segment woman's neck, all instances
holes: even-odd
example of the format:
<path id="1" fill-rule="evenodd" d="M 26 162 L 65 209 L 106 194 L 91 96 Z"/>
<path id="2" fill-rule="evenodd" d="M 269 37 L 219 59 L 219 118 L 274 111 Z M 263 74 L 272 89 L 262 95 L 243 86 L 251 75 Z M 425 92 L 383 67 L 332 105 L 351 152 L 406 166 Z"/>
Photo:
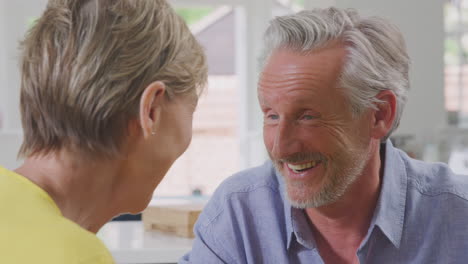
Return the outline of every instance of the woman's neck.
<path id="1" fill-rule="evenodd" d="M 121 211 L 114 207 L 117 203 L 114 202 L 118 194 L 115 192 L 120 188 L 114 188 L 119 185 L 119 175 L 123 170 L 115 162 L 109 161 L 88 161 L 80 160 L 63 152 L 39 156 L 27 158 L 22 166 L 15 170 L 17 173 L 27 178 L 36 184 L 50 195 L 57 205 L 63 216 L 78 224 L 82 227 L 94 233 L 95 233 L 108 221 Z"/>

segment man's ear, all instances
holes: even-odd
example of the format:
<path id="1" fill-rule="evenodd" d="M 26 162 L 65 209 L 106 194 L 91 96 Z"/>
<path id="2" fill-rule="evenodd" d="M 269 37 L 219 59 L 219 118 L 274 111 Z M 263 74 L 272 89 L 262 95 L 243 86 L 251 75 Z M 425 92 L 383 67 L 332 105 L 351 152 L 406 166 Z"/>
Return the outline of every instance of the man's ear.
<path id="1" fill-rule="evenodd" d="M 160 119 L 162 104 L 164 103 L 165 87 L 164 83 L 160 81 L 156 81 L 147 86 L 144 91 L 140 99 L 139 118 L 144 137 L 147 138 L 153 135 L 157 132 L 158 126 Z"/>
<path id="2" fill-rule="evenodd" d="M 381 92 L 375 97 L 382 102 L 376 104 L 377 109 L 373 113 L 373 121 L 371 129 L 372 131 L 372 137 L 377 139 L 381 139 L 385 137 L 391 129 L 393 125 L 396 115 L 397 100 L 396 96 L 391 90 L 386 90 Z"/>

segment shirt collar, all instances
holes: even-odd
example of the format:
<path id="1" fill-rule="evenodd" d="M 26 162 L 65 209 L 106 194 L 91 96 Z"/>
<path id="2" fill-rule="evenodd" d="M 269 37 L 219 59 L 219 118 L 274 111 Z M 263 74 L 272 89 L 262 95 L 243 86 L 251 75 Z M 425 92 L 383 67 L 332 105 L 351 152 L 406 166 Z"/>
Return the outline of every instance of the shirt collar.
<path id="1" fill-rule="evenodd" d="M 395 247 L 399 248 L 402 235 L 406 204 L 407 182 L 407 176 L 406 167 L 401 155 L 401 151 L 395 148 L 388 139 L 382 146 L 385 150 L 385 156 L 384 171 L 382 179 L 382 185 L 380 194 L 374 214 L 373 223 L 380 228 L 385 235 L 392 243 Z"/>
<path id="2" fill-rule="evenodd" d="M 316 248 L 315 240 L 314 240 L 312 231 L 308 223 L 304 210 L 292 207 L 287 198 L 287 193 L 286 193 L 284 180 L 280 173 L 275 169 L 275 175 L 278 181 L 280 187 L 280 191 L 281 197 L 284 203 L 284 212 L 287 236 L 286 243 L 286 248 L 289 250 L 292 244 L 294 238 L 301 244 L 307 248 L 312 249 Z"/>
<path id="3" fill-rule="evenodd" d="M 276 170 L 272 164 L 275 176 L 278 182 L 281 197 L 283 201 L 284 207 L 284 213 L 287 236 L 286 243 L 286 247 L 288 250 L 292 242 L 292 238 L 294 231 L 292 223 L 292 212 L 293 208 L 290 204 L 287 198 L 287 194 L 286 193 L 284 180 L 280 173 Z"/>
<path id="4" fill-rule="evenodd" d="M 367 240 L 374 227 L 378 226 L 395 247 L 399 248 L 402 235 L 406 202 L 407 178 L 406 167 L 398 149 L 394 148 L 390 140 L 380 146 L 385 149 L 385 156 L 383 180 L 380 194 L 370 227 L 368 235 L 364 242 Z M 280 173 L 275 170 L 275 175 L 279 183 L 281 196 L 284 203 L 284 209 L 286 229 L 287 233 L 286 247 L 289 251 L 294 235 L 299 241 L 298 242 L 311 249 L 316 248 L 312 233 L 309 239 L 305 239 L 305 234 L 297 234 L 297 230 L 306 230 L 311 232 L 310 228 L 304 228 L 304 224 L 307 224 L 303 210 L 297 209 L 292 207 L 287 199 L 284 180 Z"/>

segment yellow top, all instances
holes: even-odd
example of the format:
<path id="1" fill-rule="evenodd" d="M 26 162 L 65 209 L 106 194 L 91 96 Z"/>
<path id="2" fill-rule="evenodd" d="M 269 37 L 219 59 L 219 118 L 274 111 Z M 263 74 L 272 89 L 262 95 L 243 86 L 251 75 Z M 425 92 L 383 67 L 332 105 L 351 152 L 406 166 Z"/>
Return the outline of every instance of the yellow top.
<path id="1" fill-rule="evenodd" d="M 43 190 L 26 178 L 6 169 L 0 167 L 0 263 L 34 264 L 102 264 L 114 263 L 110 254 L 101 241 L 92 233 L 82 228 L 77 224 L 63 217 L 59 209 L 50 196 Z"/>

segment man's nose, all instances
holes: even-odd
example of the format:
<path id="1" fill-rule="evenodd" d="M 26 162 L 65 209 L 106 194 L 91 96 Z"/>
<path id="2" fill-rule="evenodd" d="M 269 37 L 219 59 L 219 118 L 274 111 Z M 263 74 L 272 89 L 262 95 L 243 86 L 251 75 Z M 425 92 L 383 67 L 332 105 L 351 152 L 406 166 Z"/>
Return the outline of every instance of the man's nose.
<path id="1" fill-rule="evenodd" d="M 281 159 L 286 158 L 300 151 L 300 143 L 296 133 L 296 129 L 295 125 L 288 122 L 280 122 L 280 124 L 278 125 L 274 139 L 273 149 L 272 152 L 273 156 L 277 159 Z"/>

